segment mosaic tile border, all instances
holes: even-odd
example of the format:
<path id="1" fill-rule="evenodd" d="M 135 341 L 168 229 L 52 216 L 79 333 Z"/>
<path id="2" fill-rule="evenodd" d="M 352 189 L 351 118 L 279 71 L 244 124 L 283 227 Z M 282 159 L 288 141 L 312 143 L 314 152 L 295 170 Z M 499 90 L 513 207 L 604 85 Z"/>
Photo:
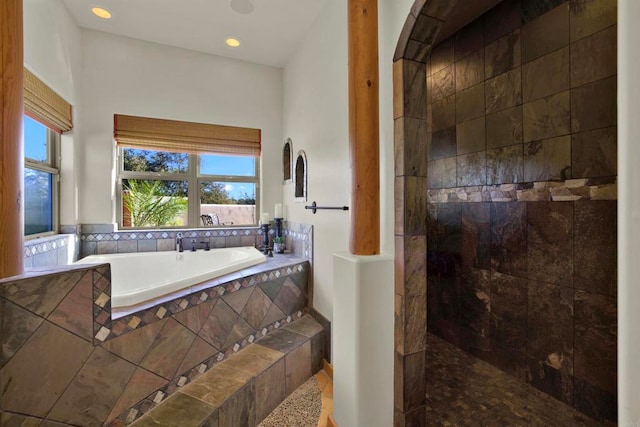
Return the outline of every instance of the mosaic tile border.
<path id="1" fill-rule="evenodd" d="M 235 278 L 231 277 L 229 281 L 220 283 L 219 279 L 205 282 L 193 287 L 194 291 L 190 295 L 181 296 L 146 309 L 112 320 L 111 315 L 111 292 L 110 269 L 107 265 L 96 269 L 94 273 L 93 294 L 93 326 L 94 346 L 167 317 L 209 301 L 216 300 L 224 295 L 228 294 L 247 288 L 256 286 L 261 283 L 287 276 L 296 273 L 309 272 L 309 265 L 305 262 L 278 268 L 245 277 Z"/>
<path id="2" fill-rule="evenodd" d="M 38 239 L 29 241 L 25 241 L 24 248 L 24 257 L 29 258 L 37 255 L 56 250 L 60 248 L 64 248 L 69 246 L 68 241 L 71 236 L 65 235 L 59 235 L 54 238 L 53 237 L 49 240 L 45 241 Z"/>
<path id="3" fill-rule="evenodd" d="M 214 367 L 253 342 L 259 342 L 258 340 L 273 331 L 300 318 L 308 313 L 308 308 L 304 308 L 293 316 L 287 316 L 263 328 L 262 330 L 243 339 L 226 348 L 202 362 L 195 367 L 191 368 L 177 376 L 166 385 L 156 390 L 132 407 L 125 410 L 106 426 L 113 427 L 130 424 L 158 405 L 184 386 L 190 383 Z"/>
<path id="4" fill-rule="evenodd" d="M 552 181 L 495 185 L 460 187 L 456 187 L 441 189 L 431 189 L 427 190 L 428 203 L 493 202 L 536 201 L 560 201 L 593 200 L 617 200 L 617 188 L 616 177 L 610 178 L 582 179 L 574 179 L 563 181 Z"/>

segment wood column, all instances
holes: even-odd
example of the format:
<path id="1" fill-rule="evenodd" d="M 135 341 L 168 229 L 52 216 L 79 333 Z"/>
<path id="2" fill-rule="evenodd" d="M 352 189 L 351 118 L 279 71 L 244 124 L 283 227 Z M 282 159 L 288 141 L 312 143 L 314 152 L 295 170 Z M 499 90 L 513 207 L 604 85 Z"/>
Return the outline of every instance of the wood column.
<path id="1" fill-rule="evenodd" d="M 355 255 L 374 255 L 380 253 L 380 210 L 379 177 L 379 93 L 378 58 L 378 23 L 377 0 L 348 0 L 348 51 L 349 85 L 349 125 L 350 159 L 352 172 L 350 252 Z"/>
<path id="2" fill-rule="evenodd" d="M 23 0 L 0 0 L 0 7 L 0 141 L 0 279 L 24 273 L 24 250 L 23 195 L 23 153 L 22 130 L 23 98 Z"/>

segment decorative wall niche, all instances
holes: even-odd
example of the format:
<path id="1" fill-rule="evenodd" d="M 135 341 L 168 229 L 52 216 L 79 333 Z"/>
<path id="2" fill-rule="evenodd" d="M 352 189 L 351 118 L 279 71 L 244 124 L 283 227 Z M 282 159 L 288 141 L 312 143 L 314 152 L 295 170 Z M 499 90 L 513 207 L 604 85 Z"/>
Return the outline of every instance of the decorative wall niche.
<path id="1" fill-rule="evenodd" d="M 307 157 L 305 152 L 301 150 L 298 153 L 296 157 L 295 168 L 295 191 L 294 196 L 296 202 L 307 202 Z"/>
<path id="2" fill-rule="evenodd" d="M 284 144 L 283 149 L 282 159 L 283 163 L 283 184 L 288 184 L 292 183 L 293 167 L 292 159 L 293 145 L 291 138 L 287 138 Z"/>

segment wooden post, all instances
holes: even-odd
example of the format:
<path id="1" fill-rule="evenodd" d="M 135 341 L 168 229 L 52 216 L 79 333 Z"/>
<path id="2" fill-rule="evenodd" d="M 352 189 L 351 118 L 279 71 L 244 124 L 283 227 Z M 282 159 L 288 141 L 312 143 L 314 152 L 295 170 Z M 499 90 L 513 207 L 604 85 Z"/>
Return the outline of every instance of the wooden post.
<path id="1" fill-rule="evenodd" d="M 379 88 L 378 65 L 378 23 L 377 0 L 349 0 L 348 6 L 349 116 L 350 158 L 352 173 L 350 252 L 355 255 L 374 255 L 380 253 L 380 206 L 379 183 Z"/>
<path id="2" fill-rule="evenodd" d="M 0 5 L 0 132 L 0 279 L 24 273 L 24 244 L 23 196 L 23 164 L 24 160 L 22 136 L 23 92 L 23 0 L 1 0 Z"/>

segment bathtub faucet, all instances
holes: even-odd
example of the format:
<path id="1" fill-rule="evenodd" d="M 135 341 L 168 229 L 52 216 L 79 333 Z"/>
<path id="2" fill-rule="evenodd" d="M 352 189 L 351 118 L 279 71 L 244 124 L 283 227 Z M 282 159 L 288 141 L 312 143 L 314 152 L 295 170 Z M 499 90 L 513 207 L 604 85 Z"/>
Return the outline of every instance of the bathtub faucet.
<path id="1" fill-rule="evenodd" d="M 196 247 L 196 239 L 191 239 L 191 252 L 196 252 L 197 248 Z"/>
<path id="2" fill-rule="evenodd" d="M 183 243 L 182 238 L 183 240 L 183 235 L 180 231 L 176 236 L 176 250 L 179 252 L 183 252 Z"/>

